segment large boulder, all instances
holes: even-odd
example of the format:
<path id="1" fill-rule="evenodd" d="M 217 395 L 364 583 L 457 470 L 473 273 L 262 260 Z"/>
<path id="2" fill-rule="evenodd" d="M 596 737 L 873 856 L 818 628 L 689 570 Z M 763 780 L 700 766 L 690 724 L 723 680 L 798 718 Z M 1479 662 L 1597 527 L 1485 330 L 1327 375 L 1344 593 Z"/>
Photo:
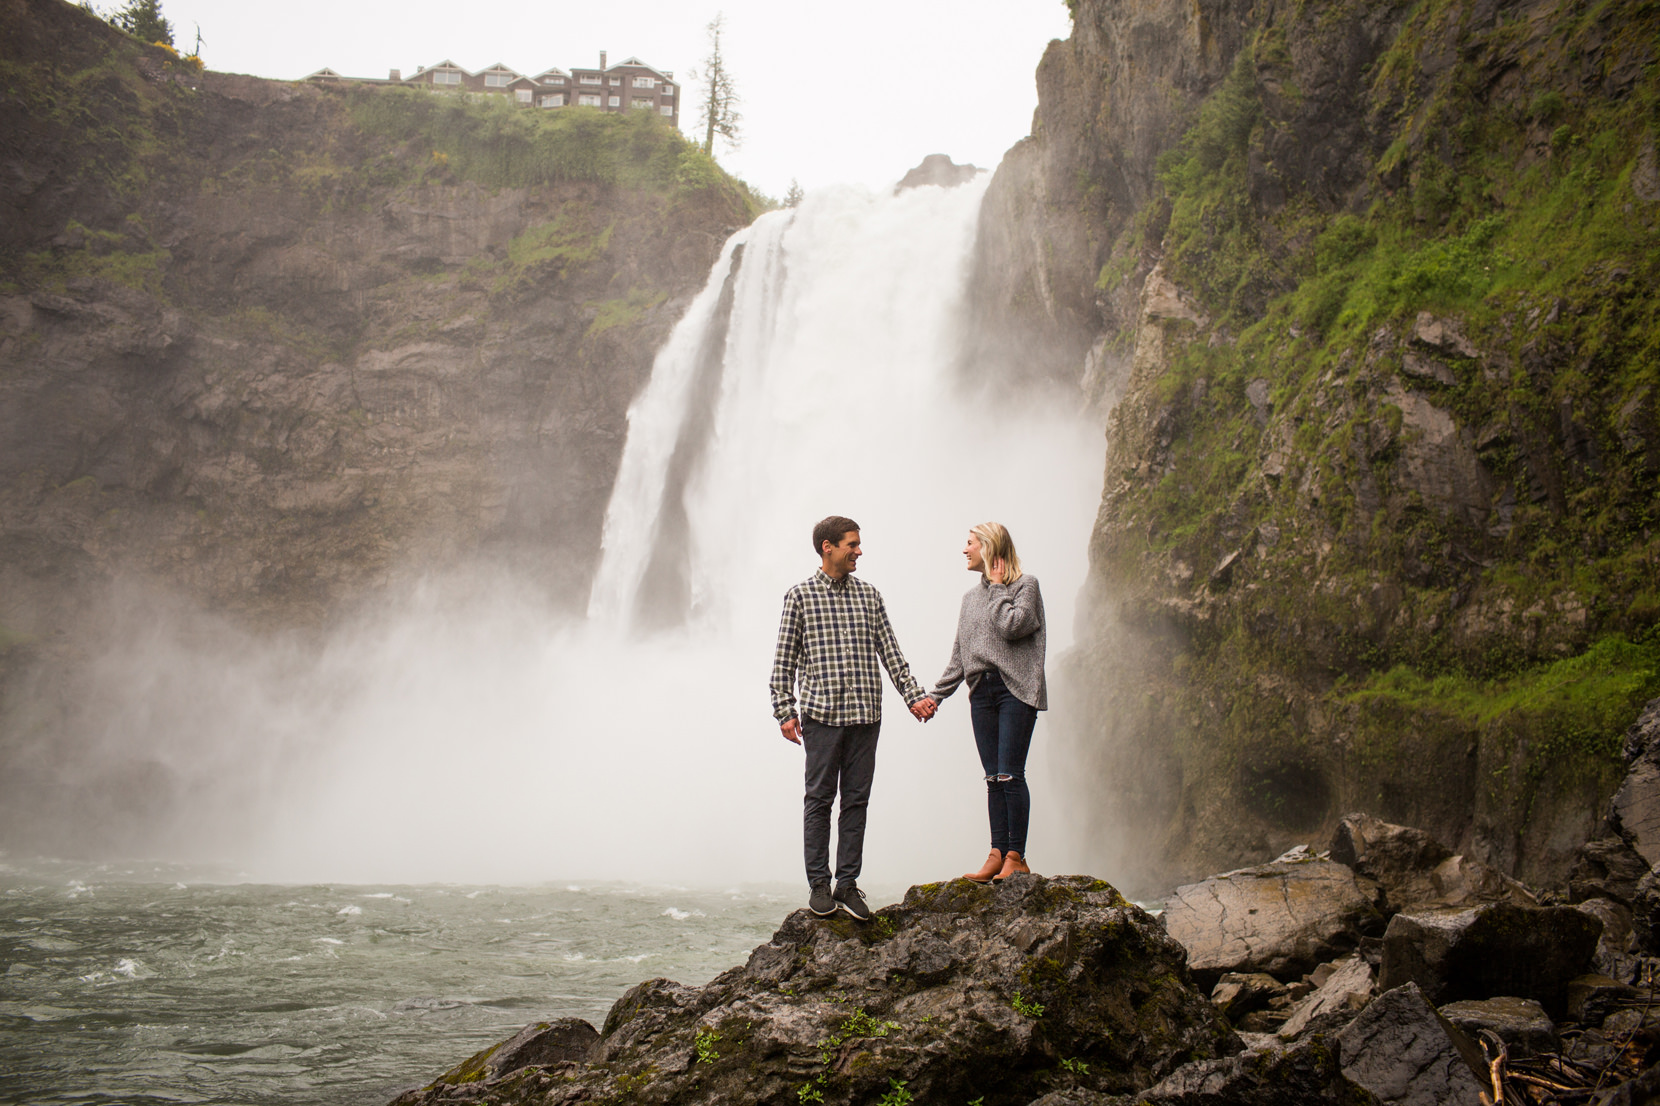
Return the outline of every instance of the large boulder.
<path id="1" fill-rule="evenodd" d="M 1536 899 L 1522 884 L 1481 862 L 1456 854 L 1420 829 L 1388 823 L 1364 813 L 1353 813 L 1340 820 L 1330 847 L 1331 859 L 1378 883 L 1382 896 L 1381 907 L 1386 914 L 1437 907 L 1473 905 L 1484 902 L 1510 901 L 1530 906 Z"/>
<path id="2" fill-rule="evenodd" d="M 1413 982 L 1435 1003 L 1508 995 L 1536 999 L 1557 1017 L 1565 1008 L 1567 983 L 1590 970 L 1602 926 L 1598 919 L 1572 907 L 1529 907 L 1497 902 L 1469 909 L 1396 915 L 1384 935 L 1380 987 L 1387 991 Z"/>
<path id="3" fill-rule="evenodd" d="M 1373 889 L 1344 864 L 1314 858 L 1278 861 L 1236 871 L 1177 888 L 1167 903 L 1163 917 L 1169 934 L 1188 948 L 1190 967 L 1197 979 L 1212 984 L 1227 972 L 1264 972 L 1283 978 L 1295 978 L 1312 970 L 1319 963 L 1340 957 L 1356 948 L 1361 938 L 1381 931 L 1384 919 L 1375 906 Z"/>
<path id="4" fill-rule="evenodd" d="M 918 1102 L 1027 1101 L 1053 1089 L 1105 1094 L 1141 1092 L 1185 1064 L 1240 1050 L 1240 1043 L 1192 982 L 1183 950 L 1154 919 L 1099 879 L 1019 875 L 992 887 L 960 880 L 912 888 L 901 904 L 883 909 L 867 924 L 796 911 L 744 964 L 697 988 L 652 979 L 618 999 L 585 1063 L 525 1068 L 495 1081 L 436 1085 L 400 1098 L 402 1106 L 487 1100 L 498 1106 L 549 1106 L 597 1100 L 668 1104 L 781 1102 L 870 1103 L 901 1088 Z"/>
<path id="5" fill-rule="evenodd" d="M 1409 983 L 1379 996 L 1337 1035 L 1344 1077 L 1365 1088 L 1388 1106 L 1480 1106 L 1486 1086 L 1484 1056 L 1462 1032 L 1438 1014 L 1416 985 Z"/>

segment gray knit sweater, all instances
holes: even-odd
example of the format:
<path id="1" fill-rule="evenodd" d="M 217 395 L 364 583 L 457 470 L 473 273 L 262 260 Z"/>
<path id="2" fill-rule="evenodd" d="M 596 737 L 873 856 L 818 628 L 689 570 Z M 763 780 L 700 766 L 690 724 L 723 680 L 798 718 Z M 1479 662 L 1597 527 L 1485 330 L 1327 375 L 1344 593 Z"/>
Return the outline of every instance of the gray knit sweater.
<path id="1" fill-rule="evenodd" d="M 992 584 L 983 579 L 963 596 L 951 659 L 930 696 L 942 702 L 966 679 L 971 691 L 987 671 L 997 670 L 1014 697 L 1039 710 L 1047 709 L 1047 690 L 1044 670 L 1046 643 L 1044 607 L 1037 578 L 1024 574 L 1010 586 Z"/>

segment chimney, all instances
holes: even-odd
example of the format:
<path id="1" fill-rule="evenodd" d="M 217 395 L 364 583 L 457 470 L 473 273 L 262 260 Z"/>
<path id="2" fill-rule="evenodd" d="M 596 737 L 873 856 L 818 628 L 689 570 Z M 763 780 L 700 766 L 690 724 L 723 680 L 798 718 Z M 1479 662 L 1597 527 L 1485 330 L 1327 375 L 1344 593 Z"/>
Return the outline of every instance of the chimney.
<path id="1" fill-rule="evenodd" d="M 389 80 L 395 82 L 401 81 L 401 73 L 400 69 L 394 68 L 390 70 Z"/>
<path id="2" fill-rule="evenodd" d="M 599 67 L 602 72 L 607 68 L 607 52 L 603 50 L 599 52 Z"/>

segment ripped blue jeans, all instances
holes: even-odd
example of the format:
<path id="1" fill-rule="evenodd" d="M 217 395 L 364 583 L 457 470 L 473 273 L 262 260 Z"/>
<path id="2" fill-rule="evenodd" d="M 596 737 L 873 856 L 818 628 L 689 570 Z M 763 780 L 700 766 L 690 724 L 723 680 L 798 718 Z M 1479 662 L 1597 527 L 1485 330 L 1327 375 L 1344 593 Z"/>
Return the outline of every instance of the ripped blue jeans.
<path id="1" fill-rule="evenodd" d="M 1025 765 L 1038 713 L 1037 709 L 1016 698 L 1007 688 L 999 673 L 994 670 L 981 676 L 970 696 L 971 720 L 987 786 L 988 813 L 992 848 L 1004 853 L 1013 851 L 1025 856 L 1031 800 L 1025 775 Z"/>

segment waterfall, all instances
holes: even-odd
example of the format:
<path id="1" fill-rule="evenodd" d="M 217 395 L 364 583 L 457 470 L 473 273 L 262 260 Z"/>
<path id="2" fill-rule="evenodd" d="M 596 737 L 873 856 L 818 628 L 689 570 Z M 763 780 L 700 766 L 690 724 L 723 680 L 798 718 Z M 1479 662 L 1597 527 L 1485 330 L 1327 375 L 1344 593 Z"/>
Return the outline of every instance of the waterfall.
<path id="1" fill-rule="evenodd" d="M 984 178 L 951 190 L 930 186 L 893 193 L 839 187 L 811 193 L 797 209 L 769 213 L 733 237 L 661 351 L 632 410 L 586 619 L 554 621 L 510 572 L 431 582 L 412 595 L 360 612 L 315 644 L 138 617 L 132 648 L 112 648 L 93 717 L 104 720 L 88 763 L 137 763 L 172 789 L 134 817 L 151 855 L 225 860 L 277 880 L 655 880 L 691 883 L 801 880 L 801 749 L 781 739 L 766 690 L 781 596 L 818 565 L 810 530 L 827 514 L 851 515 L 863 528 L 861 577 L 879 588 L 916 679 L 931 684 L 948 661 L 961 593 L 974 583 L 960 554 L 969 526 L 992 518 L 1006 523 L 1045 594 L 1053 654 L 1066 648 L 1100 489 L 1101 426 L 1080 410 L 1077 394 L 1048 395 L 993 381 L 984 366 L 963 365 L 967 294 Z M 867 840 L 865 878 L 876 889 L 954 875 L 985 855 L 984 790 L 962 693 L 924 727 L 888 692 Z M 1069 834 L 1041 720 L 1031 763 L 1034 861 L 1043 872 L 1067 870 Z"/>
<path id="2" fill-rule="evenodd" d="M 933 532 L 925 520 L 961 497 L 962 485 L 1000 481 L 980 468 L 994 443 L 967 441 L 965 432 L 996 433 L 956 394 L 967 278 L 979 205 L 988 177 L 955 189 L 921 188 L 880 195 L 849 188 L 814 193 L 798 208 L 770 213 L 733 237 L 700 294 L 656 360 L 651 380 L 629 412 L 629 435 L 605 524 L 602 559 L 588 609 L 594 622 L 650 628 L 694 623 L 717 635 L 750 626 L 787 583 L 811 572 L 811 525 L 826 514 L 847 514 L 866 525 L 871 571 L 882 574 L 883 554 Z M 982 520 L 972 513 L 949 521 L 950 534 Z M 949 539 L 935 570 L 949 570 Z M 983 396 L 982 408 L 995 409 L 1004 401 Z"/>

